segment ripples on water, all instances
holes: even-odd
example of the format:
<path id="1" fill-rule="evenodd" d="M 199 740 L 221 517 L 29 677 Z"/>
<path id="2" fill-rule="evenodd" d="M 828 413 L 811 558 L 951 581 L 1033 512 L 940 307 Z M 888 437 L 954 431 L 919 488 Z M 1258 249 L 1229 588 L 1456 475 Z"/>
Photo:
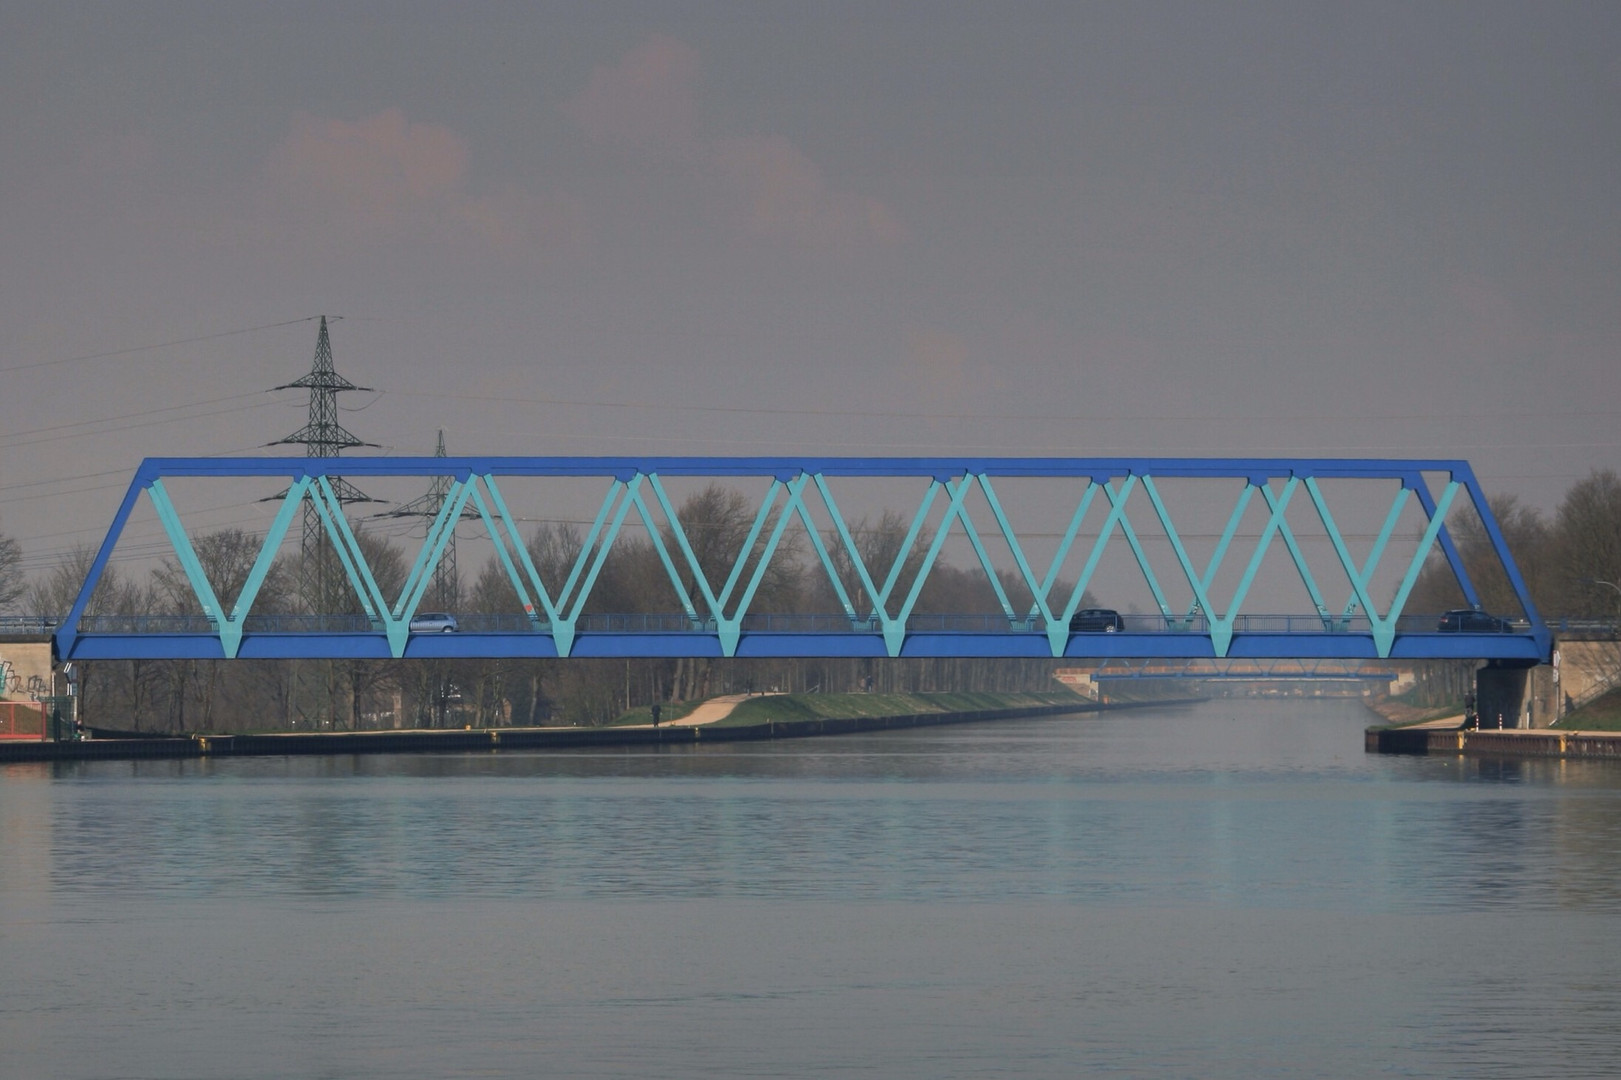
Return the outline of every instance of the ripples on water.
<path id="1" fill-rule="evenodd" d="M 1610 1076 L 1621 1074 L 1621 765 L 1364 756 L 1355 705 L 1220 702 L 1194 708 L 986 724 L 840 738 L 625 752 L 0 766 L 0 965 L 11 988 L 0 1011 L 0 1075 L 81 1076 L 807 1075 Z"/>

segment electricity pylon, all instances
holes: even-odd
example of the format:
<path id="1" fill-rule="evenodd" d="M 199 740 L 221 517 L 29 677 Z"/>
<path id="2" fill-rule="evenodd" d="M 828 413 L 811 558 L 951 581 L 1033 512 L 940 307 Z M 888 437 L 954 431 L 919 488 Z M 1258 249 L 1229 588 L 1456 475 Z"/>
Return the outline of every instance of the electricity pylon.
<path id="1" fill-rule="evenodd" d="M 456 551 L 456 536 L 453 526 L 445 549 L 435 567 L 424 610 L 453 611 L 459 606 L 459 580 Z M 451 478 L 446 475 L 432 477 L 429 490 L 426 494 L 375 516 L 391 518 L 421 518 L 431 522 L 437 519 L 449 497 Z M 464 505 L 457 520 L 479 520 L 480 516 L 473 508 Z M 447 457 L 443 430 L 439 432 L 434 457 Z"/>
<path id="2" fill-rule="evenodd" d="M 365 442 L 346 430 L 338 421 L 337 393 L 370 389 L 353 384 L 335 372 L 326 316 L 321 317 L 313 369 L 300 379 L 273 389 L 309 388 L 309 412 L 306 426 L 268 445 L 305 444 L 308 457 L 337 457 L 343 449 L 362 446 L 374 447 L 379 444 Z M 335 614 L 338 575 L 334 571 L 329 542 L 316 505 L 307 499 L 303 507 L 303 528 L 300 554 L 299 595 L 313 614 Z M 378 502 L 341 477 L 327 476 L 340 504 Z"/>
<path id="3" fill-rule="evenodd" d="M 480 515 L 472 507 L 464 505 L 456 522 L 452 522 L 449 537 L 433 572 L 431 583 L 419 610 L 453 612 L 459 607 L 460 593 L 455 526 L 461 520 L 480 521 Z M 447 660 L 424 661 L 415 674 L 420 699 L 430 707 L 433 726 L 445 726 L 449 716 L 455 666 Z M 427 494 L 373 516 L 381 518 L 419 518 L 430 524 L 438 518 L 450 496 L 451 479 L 447 474 L 432 477 Z M 443 430 L 438 431 L 435 457 L 443 458 L 447 456 Z"/>

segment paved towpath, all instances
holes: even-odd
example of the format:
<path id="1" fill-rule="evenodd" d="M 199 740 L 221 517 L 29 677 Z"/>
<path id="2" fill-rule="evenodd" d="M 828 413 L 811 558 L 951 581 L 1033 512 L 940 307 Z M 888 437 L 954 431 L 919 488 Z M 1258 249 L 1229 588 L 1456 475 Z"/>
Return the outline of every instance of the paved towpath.
<path id="1" fill-rule="evenodd" d="M 1464 714 L 1460 713 L 1452 716 L 1445 717 L 1407 726 L 1420 729 L 1458 729 L 1462 727 L 1464 720 Z"/>
<path id="2" fill-rule="evenodd" d="M 723 719 L 731 713 L 737 705 L 750 697 L 769 696 L 761 694 L 731 694 L 708 699 L 684 717 L 663 723 L 659 726 L 695 726 L 707 724 Z"/>

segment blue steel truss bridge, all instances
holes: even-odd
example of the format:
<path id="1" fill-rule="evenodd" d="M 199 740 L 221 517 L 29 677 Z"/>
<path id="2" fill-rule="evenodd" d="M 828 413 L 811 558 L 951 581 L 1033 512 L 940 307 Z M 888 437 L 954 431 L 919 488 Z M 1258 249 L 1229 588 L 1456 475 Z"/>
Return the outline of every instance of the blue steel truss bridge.
<path id="1" fill-rule="evenodd" d="M 1490 659 L 1515 665 L 1547 661 L 1551 640 L 1468 463 L 1448 460 L 1112 458 L 566 457 L 277 458 L 156 458 L 141 463 L 55 642 L 59 658 L 876 657 Z M 446 489 L 440 509 L 392 579 L 381 571 L 363 525 L 345 516 L 341 478 L 393 479 Z M 95 607 L 96 589 L 137 519 L 150 521 L 171 578 L 190 588 L 189 615 L 119 615 Z M 435 572 L 459 528 L 482 544 L 511 608 L 458 612 L 455 632 L 412 632 Z M 271 492 L 256 552 L 231 581 L 203 557 L 206 547 L 186 521 L 210 511 L 177 496 L 186 485 L 223 483 L 233 492 Z M 261 602 L 277 564 L 302 557 L 288 530 L 306 512 L 319 519 L 338 585 L 336 601 Z M 1421 575 L 1448 576 L 1462 606 L 1480 607 L 1485 575 L 1516 601 L 1491 630 L 1442 631 L 1435 612 L 1406 610 Z M 699 483 L 719 483 L 753 501 L 730 551 L 714 551 L 703 525 L 682 514 L 679 492 Z M 635 544 L 655 567 L 660 601 L 650 610 L 614 611 L 600 589 L 616 554 Z M 762 604 L 762 585 L 792 559 L 819 601 L 796 611 Z M 991 600 L 973 612 L 930 609 L 931 581 L 971 573 Z M 571 519 L 580 527 L 562 561 L 538 558 L 529 522 Z M 1078 610 L 1134 595 L 1113 632 L 1071 630 Z M 873 541 L 874 490 L 883 501 L 891 543 Z"/>

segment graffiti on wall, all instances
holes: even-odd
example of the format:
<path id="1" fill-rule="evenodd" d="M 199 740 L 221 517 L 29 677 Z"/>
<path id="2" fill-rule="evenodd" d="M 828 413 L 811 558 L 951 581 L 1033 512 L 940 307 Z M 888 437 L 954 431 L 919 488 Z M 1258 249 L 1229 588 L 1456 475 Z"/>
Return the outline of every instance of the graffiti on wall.
<path id="1" fill-rule="evenodd" d="M 0 654 L 0 700 L 29 701 L 41 696 L 48 696 L 54 693 L 54 680 L 48 644 L 44 643 L 6 644 Z"/>

